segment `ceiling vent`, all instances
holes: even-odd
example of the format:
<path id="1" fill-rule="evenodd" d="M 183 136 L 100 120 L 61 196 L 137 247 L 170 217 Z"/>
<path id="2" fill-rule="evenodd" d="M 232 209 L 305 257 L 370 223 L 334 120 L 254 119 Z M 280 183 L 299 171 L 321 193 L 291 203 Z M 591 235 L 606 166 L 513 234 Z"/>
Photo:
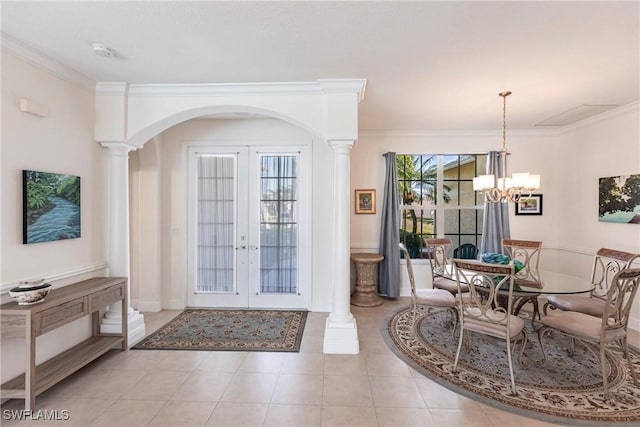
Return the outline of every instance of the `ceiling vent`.
<path id="1" fill-rule="evenodd" d="M 534 126 L 546 127 L 563 126 L 574 123 L 605 112 L 620 106 L 617 104 L 581 104 L 579 106 L 536 123 Z"/>

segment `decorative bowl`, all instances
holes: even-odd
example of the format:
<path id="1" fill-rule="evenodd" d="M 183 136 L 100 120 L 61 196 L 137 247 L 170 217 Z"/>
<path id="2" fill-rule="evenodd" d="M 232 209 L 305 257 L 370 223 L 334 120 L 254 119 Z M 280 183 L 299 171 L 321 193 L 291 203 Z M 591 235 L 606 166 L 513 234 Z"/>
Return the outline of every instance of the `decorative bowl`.
<path id="1" fill-rule="evenodd" d="M 9 291 L 10 296 L 20 305 L 29 305 L 39 303 L 43 301 L 50 291 L 52 287 L 52 285 L 48 283 L 43 283 L 44 279 L 42 280 L 27 282 L 20 282 L 18 286 Z"/>

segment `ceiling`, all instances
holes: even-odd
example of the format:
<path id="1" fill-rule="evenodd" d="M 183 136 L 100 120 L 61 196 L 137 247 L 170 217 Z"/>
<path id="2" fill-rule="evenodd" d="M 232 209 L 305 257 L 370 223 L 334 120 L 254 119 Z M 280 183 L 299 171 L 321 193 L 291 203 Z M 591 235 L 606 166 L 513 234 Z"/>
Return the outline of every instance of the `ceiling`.
<path id="1" fill-rule="evenodd" d="M 579 118 L 617 106 L 638 102 L 640 98 L 640 1 L 628 1 L 438 2 L 298 1 L 294 2 L 150 1 L 107 2 L 93 1 L 51 2 L 1 1 L 2 32 L 97 81 L 125 81 L 131 83 L 204 83 L 309 81 L 338 78 L 366 78 L 368 82 L 359 117 L 359 131 L 379 131 L 494 130 L 502 127 L 502 100 L 497 93 L 508 89 L 514 93 L 507 100 L 507 125 L 509 129 L 539 129 L 538 124 L 568 111 Z M 116 52 L 113 58 L 98 57 L 91 49 L 94 42 L 104 43 Z M 561 124 L 577 120 L 559 117 Z M 578 106 L 606 105 L 600 108 Z"/>

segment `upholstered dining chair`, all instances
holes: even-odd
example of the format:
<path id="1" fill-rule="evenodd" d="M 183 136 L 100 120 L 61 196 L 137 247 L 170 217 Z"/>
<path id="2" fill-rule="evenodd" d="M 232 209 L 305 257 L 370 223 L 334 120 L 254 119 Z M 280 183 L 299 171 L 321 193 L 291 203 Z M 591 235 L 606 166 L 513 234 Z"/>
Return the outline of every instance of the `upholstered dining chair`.
<path id="1" fill-rule="evenodd" d="M 454 295 L 458 293 L 459 286 L 456 282 L 452 266 L 449 256 L 452 244 L 451 239 L 447 238 L 432 238 L 425 239 L 426 245 L 428 251 L 434 289 L 442 289 L 447 291 Z M 464 292 L 468 292 L 468 287 L 465 283 L 460 288 Z"/>
<path id="2" fill-rule="evenodd" d="M 466 259 L 477 259 L 478 255 L 478 248 L 473 244 L 469 243 L 465 243 L 453 250 L 453 258 Z"/>
<path id="3" fill-rule="evenodd" d="M 521 262 L 523 266 L 515 275 L 515 283 L 523 286 L 540 287 L 541 283 L 539 269 L 539 258 L 542 245 L 542 241 L 502 239 L 502 248 L 503 254 L 508 256 L 510 260 L 517 260 Z"/>
<path id="4" fill-rule="evenodd" d="M 412 326 L 415 325 L 415 321 L 417 314 L 419 305 L 426 306 L 428 310 L 432 308 L 442 308 L 450 311 L 456 320 L 455 330 L 458 322 L 458 312 L 456 308 L 456 299 L 450 292 L 440 289 L 434 289 L 416 288 L 415 280 L 410 257 L 407 248 L 402 242 L 399 246 L 404 256 L 405 261 L 408 274 L 411 291 L 413 319 L 412 320 Z"/>
<path id="5" fill-rule="evenodd" d="M 612 278 L 620 271 L 625 268 L 630 267 L 633 262 L 640 259 L 640 254 L 636 254 L 607 248 L 600 248 L 594 257 L 592 268 L 591 279 L 595 289 L 589 294 L 565 295 L 549 295 L 543 309 L 543 311 L 546 316 L 548 308 L 585 313 L 597 317 L 602 317 L 604 310 L 605 302 Z"/>
<path id="6" fill-rule="evenodd" d="M 506 351 L 511 381 L 512 392 L 515 396 L 517 392 L 514 378 L 512 358 L 512 347 L 518 339 L 522 338 L 522 347 L 518 359 L 523 367 L 529 365 L 522 359 L 527 341 L 527 335 L 523 319 L 512 314 L 512 307 L 514 279 L 514 269 L 513 264 L 505 265 L 492 264 L 475 261 L 469 261 L 454 259 L 457 285 L 469 284 L 469 296 L 463 299 L 461 291 L 458 295 L 460 308 L 460 330 L 458 347 L 452 371 L 457 371 L 465 330 L 495 337 L 506 342 Z M 500 305 L 499 292 L 508 291 L 507 307 Z M 492 354 L 486 357 L 496 357 Z"/>
<path id="7" fill-rule="evenodd" d="M 557 332 L 570 338 L 569 343 L 569 352 L 572 356 L 575 349 L 573 340 L 577 340 L 597 358 L 598 354 L 588 343 L 595 344 L 599 350 L 599 356 L 602 374 L 605 400 L 608 395 L 608 387 L 606 363 L 606 345 L 616 342 L 621 348 L 628 362 L 634 384 L 638 385 L 637 377 L 630 358 L 627 340 L 627 330 L 630 311 L 640 284 L 640 268 L 625 268 L 616 273 L 609 286 L 609 291 L 603 307 L 603 314 L 601 318 L 574 311 L 555 310 L 542 318 L 543 327 L 538 331 L 538 337 L 543 353 L 542 365 L 546 360 L 546 353 L 543 344 L 544 335 L 552 332 Z"/>

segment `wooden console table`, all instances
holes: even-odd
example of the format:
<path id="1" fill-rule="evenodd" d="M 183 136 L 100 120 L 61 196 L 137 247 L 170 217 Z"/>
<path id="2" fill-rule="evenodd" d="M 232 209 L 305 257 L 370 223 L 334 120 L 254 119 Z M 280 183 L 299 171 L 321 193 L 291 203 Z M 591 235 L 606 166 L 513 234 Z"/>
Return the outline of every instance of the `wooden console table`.
<path id="1" fill-rule="evenodd" d="M 24 338 L 26 342 L 26 360 L 25 373 L 1 385 L 0 394 L 1 398 L 17 398 L 25 400 L 25 410 L 32 410 L 35 406 L 35 397 L 113 348 L 119 345 L 123 351 L 127 349 L 127 279 L 120 277 L 97 277 L 63 287 L 52 289 L 44 302 L 22 306 L 13 301 L 0 306 L 0 322 L 3 338 Z M 90 314 L 92 315 L 92 336 L 86 340 L 36 367 L 36 337 Z M 122 301 L 122 330 L 120 334 L 100 334 L 100 309 L 119 301 Z"/>

